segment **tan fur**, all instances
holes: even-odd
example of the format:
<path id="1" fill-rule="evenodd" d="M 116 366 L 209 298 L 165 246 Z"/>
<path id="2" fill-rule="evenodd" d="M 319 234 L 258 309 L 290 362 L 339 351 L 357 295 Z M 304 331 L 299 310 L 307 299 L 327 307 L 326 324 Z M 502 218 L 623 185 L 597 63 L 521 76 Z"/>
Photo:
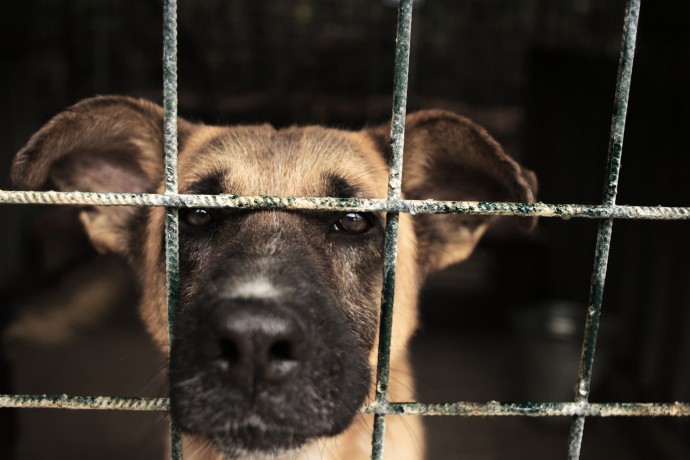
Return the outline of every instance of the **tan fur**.
<path id="1" fill-rule="evenodd" d="M 222 173 L 223 189 L 237 195 L 322 196 L 325 190 L 324 177 L 333 172 L 363 190 L 363 197 L 386 198 L 388 126 L 353 133 L 313 126 L 277 130 L 268 125 L 241 127 L 213 127 L 180 121 L 179 189 L 184 194 L 190 186 L 212 171 Z M 47 184 L 64 190 L 101 191 L 162 191 L 161 108 L 146 101 L 105 96 L 84 101 L 54 118 L 19 152 L 13 166 L 13 180 L 21 187 L 36 189 Z M 520 168 L 481 127 L 462 117 L 442 111 L 424 111 L 408 116 L 404 164 L 404 198 L 427 199 L 534 201 L 535 182 L 532 174 Z M 413 216 L 400 215 L 396 286 L 391 350 L 390 401 L 415 401 L 407 344 L 418 325 L 417 295 L 426 274 L 467 258 L 492 219 L 466 216 Z M 150 334 L 161 349 L 168 351 L 167 315 L 165 305 L 165 276 L 160 258 L 165 209 L 152 208 L 145 233 L 137 235 L 146 250 L 143 258 L 129 247 L 134 208 L 109 207 L 85 209 L 80 217 L 96 248 L 120 254 L 129 259 L 143 284 L 140 313 Z M 373 416 L 360 415 L 347 430 L 334 438 L 316 440 L 299 452 L 284 458 L 313 459 L 364 459 L 370 457 Z M 418 418 L 392 416 L 387 418 L 386 459 L 412 460 L 424 457 L 423 429 Z M 185 436 L 185 459 L 208 460 L 222 458 L 202 440 Z M 332 281 L 341 299 L 360 286 L 352 270 L 343 269 L 342 279 Z M 344 303 L 363 325 L 378 322 L 378 312 L 362 310 L 360 305 Z M 97 166 L 111 172 L 99 183 L 81 172 Z M 376 339 L 368 357 L 371 371 L 375 376 L 378 346 Z M 276 212 L 267 210 L 262 219 L 278 219 Z M 284 228 L 279 231 L 290 231 L 290 219 L 282 218 Z M 121 178 L 118 172 L 129 167 L 134 172 Z M 371 303 L 378 305 L 381 293 L 375 292 Z M 85 157 L 74 153 L 96 151 Z M 374 400 L 374 382 L 368 400 Z M 114 149 L 120 157 L 109 156 Z"/>

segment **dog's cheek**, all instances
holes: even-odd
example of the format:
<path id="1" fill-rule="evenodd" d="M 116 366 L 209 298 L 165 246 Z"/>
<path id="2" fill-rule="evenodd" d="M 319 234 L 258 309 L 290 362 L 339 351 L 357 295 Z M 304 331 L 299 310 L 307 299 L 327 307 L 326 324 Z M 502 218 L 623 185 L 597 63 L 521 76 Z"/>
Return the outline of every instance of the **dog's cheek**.
<path id="1" fill-rule="evenodd" d="M 183 304 L 192 303 L 195 297 L 209 295 L 212 299 L 215 292 L 205 292 L 209 290 L 215 291 L 222 290 L 225 284 L 230 280 L 233 273 L 244 273 L 241 269 L 237 270 L 238 264 L 244 264 L 246 255 L 242 252 L 247 246 L 251 246 L 250 242 L 242 238 L 241 225 L 237 222 L 230 221 L 208 228 L 180 228 L 180 288 L 181 300 Z M 224 273 L 228 275 L 223 279 L 213 279 L 216 273 Z"/>
<path id="2" fill-rule="evenodd" d="M 160 350 L 167 353 L 169 347 L 168 342 L 168 336 L 165 282 L 165 245 L 162 237 L 165 217 L 165 209 L 157 208 L 143 208 L 136 214 L 136 218 L 132 221 L 128 232 L 130 237 L 128 261 L 138 280 L 140 300 L 139 305 L 139 315 L 147 330 Z"/>
<path id="3" fill-rule="evenodd" d="M 180 298 L 183 306 L 191 301 L 198 294 L 197 290 L 202 284 L 201 280 L 205 277 L 212 254 L 210 242 L 212 236 L 200 237 L 194 237 L 189 235 L 181 234 L 180 239 L 179 267 L 180 273 Z"/>
<path id="4" fill-rule="evenodd" d="M 377 331 L 379 313 L 382 272 L 382 239 L 372 238 L 371 240 L 332 244 L 328 246 L 327 254 L 333 276 L 339 276 L 340 283 L 331 283 L 337 291 L 335 295 L 339 302 L 349 327 L 364 353 L 368 353 L 374 343 Z"/>

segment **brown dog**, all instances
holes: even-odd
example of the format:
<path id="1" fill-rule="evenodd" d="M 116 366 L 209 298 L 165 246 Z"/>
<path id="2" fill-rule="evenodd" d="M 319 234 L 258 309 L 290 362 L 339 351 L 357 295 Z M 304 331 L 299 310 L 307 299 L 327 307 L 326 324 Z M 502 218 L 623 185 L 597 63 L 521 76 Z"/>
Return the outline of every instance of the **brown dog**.
<path id="1" fill-rule="evenodd" d="M 186 435 L 187 458 L 260 458 L 265 457 L 365 459 L 371 451 L 371 417 L 354 420 L 361 403 L 372 397 L 380 301 L 384 214 L 374 213 L 204 209 L 180 209 L 180 263 L 181 295 L 170 361 L 172 415 Z M 386 198 L 389 127 L 352 132 L 310 126 L 277 130 L 269 126 L 215 127 L 179 120 L 179 187 L 180 193 L 290 196 Z M 11 175 L 18 188 L 124 192 L 161 192 L 163 176 L 162 145 L 162 108 L 150 102 L 123 97 L 98 97 L 82 101 L 52 119 L 32 137 L 15 159 Z M 480 200 L 533 202 L 534 176 L 519 167 L 483 129 L 465 118 L 443 111 L 421 111 L 408 116 L 404 160 L 403 193 L 406 199 Z M 406 345 L 417 326 L 417 292 L 427 273 L 467 258 L 492 219 L 474 216 L 401 215 L 393 330 L 390 400 L 414 401 Z M 164 279 L 163 208 L 114 207 L 84 208 L 80 217 L 96 249 L 125 256 L 135 271 L 142 287 L 141 316 L 160 349 L 168 349 Z M 387 430 L 386 458 L 407 459 L 423 457 L 420 422 L 390 417 Z"/>

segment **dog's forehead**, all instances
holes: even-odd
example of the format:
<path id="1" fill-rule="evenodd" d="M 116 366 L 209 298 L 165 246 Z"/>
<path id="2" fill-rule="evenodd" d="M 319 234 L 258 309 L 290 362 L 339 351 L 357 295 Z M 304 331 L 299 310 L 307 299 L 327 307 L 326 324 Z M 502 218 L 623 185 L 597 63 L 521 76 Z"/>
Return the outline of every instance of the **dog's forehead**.
<path id="1" fill-rule="evenodd" d="M 306 196 L 361 196 L 384 198 L 386 191 L 387 166 L 382 156 L 368 137 L 361 133 L 330 129 L 316 126 L 287 128 L 278 130 L 268 125 L 256 126 L 226 127 L 201 127 L 185 143 L 179 157 L 180 189 L 183 193 L 213 194 L 226 193 L 239 195 Z"/>

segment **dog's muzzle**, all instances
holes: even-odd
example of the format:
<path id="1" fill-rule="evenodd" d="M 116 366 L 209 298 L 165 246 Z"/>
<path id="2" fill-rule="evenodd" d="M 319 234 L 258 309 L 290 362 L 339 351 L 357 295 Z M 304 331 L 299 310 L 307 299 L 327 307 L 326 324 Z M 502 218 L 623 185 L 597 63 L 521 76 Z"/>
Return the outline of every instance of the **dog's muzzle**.
<path id="1" fill-rule="evenodd" d="M 359 352 L 354 337 L 337 305 L 321 290 L 289 298 L 201 298 L 178 314 L 177 329 L 172 345 L 170 366 L 172 415 L 184 431 L 203 436 L 230 457 L 256 453 L 275 454 L 298 448 L 312 438 L 338 434 L 348 427 L 368 392 L 370 376 L 366 353 Z"/>

